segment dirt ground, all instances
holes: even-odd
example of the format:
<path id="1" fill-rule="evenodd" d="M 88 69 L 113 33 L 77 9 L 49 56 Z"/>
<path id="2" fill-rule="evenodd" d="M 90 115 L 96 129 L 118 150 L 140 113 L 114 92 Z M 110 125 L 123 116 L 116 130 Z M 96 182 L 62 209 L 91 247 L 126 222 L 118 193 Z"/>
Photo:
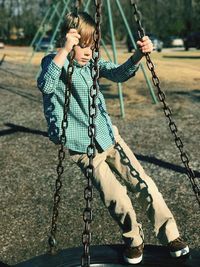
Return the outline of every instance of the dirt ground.
<path id="1" fill-rule="evenodd" d="M 47 241 L 50 227 L 54 184 L 56 177 L 57 147 L 49 141 L 46 135 L 46 124 L 43 114 L 41 93 L 37 90 L 35 81 L 43 53 L 37 53 L 31 58 L 31 51 L 26 47 L 7 47 L 0 51 L 0 60 L 5 53 L 5 60 L 0 67 L 0 169 L 1 175 L 0 198 L 0 260 L 12 265 L 46 252 L 48 248 Z M 182 236 L 190 245 L 194 249 L 200 249 L 200 215 L 199 208 L 189 181 L 184 172 L 183 166 L 167 125 L 160 104 L 153 104 L 142 71 L 138 71 L 137 76 L 123 84 L 123 92 L 125 112 L 125 118 L 121 119 L 117 85 L 105 80 L 101 80 L 102 88 L 113 123 L 117 125 L 122 135 L 136 155 L 146 171 L 153 177 L 175 217 Z M 162 53 L 152 52 L 152 58 L 163 89 L 166 93 L 167 101 L 172 109 L 174 118 L 191 160 L 191 167 L 196 171 L 197 181 L 199 186 L 200 150 L 199 134 L 200 130 L 200 71 L 200 54 L 199 50 L 184 51 L 180 49 L 165 49 Z M 65 173 L 63 178 L 62 199 L 59 218 L 58 232 L 59 248 L 81 246 L 81 234 L 83 229 L 82 212 L 84 207 L 83 190 L 86 182 L 79 170 L 69 159 L 68 154 L 65 161 Z M 94 215 L 92 244 L 107 244 L 122 243 L 121 234 L 117 225 L 110 217 L 95 189 L 93 203 Z M 131 199 L 138 215 L 138 220 L 142 222 L 144 230 L 146 243 L 158 244 L 150 224 L 144 213 L 137 204 L 134 194 L 130 192 Z M 120 64 L 131 55 L 121 46 L 118 50 L 118 59 Z"/>

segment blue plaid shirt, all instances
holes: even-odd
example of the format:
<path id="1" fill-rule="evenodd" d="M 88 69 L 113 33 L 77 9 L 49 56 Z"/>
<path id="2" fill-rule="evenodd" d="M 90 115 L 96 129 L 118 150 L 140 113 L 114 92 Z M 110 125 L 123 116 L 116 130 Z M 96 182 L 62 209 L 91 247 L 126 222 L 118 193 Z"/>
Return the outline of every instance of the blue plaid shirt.
<path id="1" fill-rule="evenodd" d="M 93 83 L 91 76 L 92 60 L 85 65 L 81 67 L 75 60 L 74 65 L 75 65 L 72 80 L 72 90 L 68 115 L 68 126 L 66 130 L 67 142 L 66 147 L 71 150 L 83 153 L 86 153 L 90 140 L 88 136 L 89 114 L 89 104 L 91 100 L 90 93 L 90 89 Z M 38 87 L 43 95 L 44 114 L 48 125 L 48 135 L 51 141 L 57 144 L 60 142 L 60 136 L 62 132 L 61 128 L 61 124 L 63 117 L 64 94 L 66 86 L 66 73 L 69 62 L 67 58 L 63 69 L 54 63 L 53 59 L 56 54 L 51 54 L 43 58 L 41 65 L 42 69 L 38 79 Z M 96 102 L 98 109 L 96 120 L 96 141 L 103 150 L 105 150 L 115 143 L 111 120 L 107 112 L 103 94 L 102 94 L 100 90 Z M 104 77 L 115 82 L 123 82 L 135 75 L 135 73 L 138 69 L 138 65 L 133 64 L 132 58 L 129 58 L 123 65 L 117 65 L 111 62 L 106 61 L 101 58 L 99 62 L 100 77 Z"/>

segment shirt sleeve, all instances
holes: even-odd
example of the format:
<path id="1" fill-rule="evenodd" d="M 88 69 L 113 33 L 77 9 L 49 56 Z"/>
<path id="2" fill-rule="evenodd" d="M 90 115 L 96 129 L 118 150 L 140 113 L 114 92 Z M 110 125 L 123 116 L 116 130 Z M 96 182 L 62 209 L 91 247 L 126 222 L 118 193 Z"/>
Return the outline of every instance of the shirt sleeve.
<path id="1" fill-rule="evenodd" d="M 58 84 L 59 80 L 62 70 L 62 68 L 55 64 L 53 60 L 54 56 L 55 56 L 54 54 L 50 54 L 42 59 L 41 66 L 41 70 L 37 80 L 37 85 L 40 91 L 47 94 L 53 93 L 53 92 L 56 88 Z"/>
<path id="2" fill-rule="evenodd" d="M 119 83 L 127 81 L 130 78 L 134 76 L 137 71 L 139 67 L 139 64 L 134 64 L 134 63 L 131 57 L 126 61 L 126 62 L 120 65 L 109 61 L 106 61 L 101 58 L 99 61 L 99 73 L 100 77 L 103 77 L 108 79 L 114 82 L 118 82 Z"/>

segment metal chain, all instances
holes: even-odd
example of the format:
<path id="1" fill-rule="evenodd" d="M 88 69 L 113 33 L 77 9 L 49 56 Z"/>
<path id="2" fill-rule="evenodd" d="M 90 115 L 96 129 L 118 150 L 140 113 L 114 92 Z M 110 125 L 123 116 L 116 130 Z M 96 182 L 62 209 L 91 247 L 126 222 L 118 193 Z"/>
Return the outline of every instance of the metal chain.
<path id="1" fill-rule="evenodd" d="M 50 253 L 55 255 L 56 251 L 56 246 L 57 244 L 56 239 L 57 223 L 59 212 L 58 210 L 61 197 L 60 195 L 60 191 L 62 186 L 62 182 L 61 178 L 64 171 L 63 161 L 65 157 L 65 146 L 67 139 L 66 134 L 66 130 L 68 126 L 67 114 L 68 114 L 69 109 L 70 99 L 72 88 L 72 77 L 74 69 L 73 61 L 75 56 L 75 52 L 73 48 L 71 52 L 70 51 L 69 64 L 67 69 L 66 78 L 66 84 L 65 97 L 63 111 L 63 118 L 61 124 L 61 126 L 60 147 L 58 151 L 57 178 L 55 184 L 55 189 L 53 207 L 52 221 L 50 235 L 49 239 Z M 71 27 L 76 28 L 79 22 L 78 15 L 78 13 L 79 1 L 76 1 L 76 6 L 75 17 Z"/>
<path id="2" fill-rule="evenodd" d="M 84 248 L 83 254 L 81 258 L 81 267 L 90 267 L 90 251 L 91 235 L 91 231 L 92 213 L 91 202 L 93 198 L 92 180 L 94 176 L 94 167 L 93 160 L 96 154 L 95 140 L 96 134 L 96 130 L 95 119 L 97 115 L 97 110 L 96 99 L 98 95 L 99 87 L 99 70 L 98 63 L 100 55 L 99 48 L 100 48 L 101 28 L 100 30 L 101 18 L 101 11 L 102 1 L 98 0 L 95 0 L 95 4 L 96 10 L 95 17 L 96 27 L 94 33 L 94 47 L 92 53 L 92 57 L 94 62 L 91 74 L 93 80 L 93 84 L 90 89 L 90 97 L 89 118 L 88 135 L 90 139 L 90 143 L 87 149 L 87 154 L 89 161 L 89 163 L 86 169 L 85 175 L 87 179 L 87 185 L 84 192 L 84 197 L 86 201 L 86 206 L 83 213 L 84 226 L 84 230 L 82 234 L 82 241 Z"/>
<path id="3" fill-rule="evenodd" d="M 165 115 L 168 120 L 168 124 L 171 132 L 174 138 L 175 144 L 178 149 L 179 149 L 180 153 L 180 158 L 186 169 L 186 173 L 192 185 L 192 188 L 195 194 L 197 201 L 200 207 L 200 187 L 198 184 L 199 180 L 195 176 L 194 172 L 189 165 L 189 157 L 187 153 L 185 152 L 183 143 L 181 139 L 178 135 L 178 129 L 173 119 L 172 118 L 172 112 L 165 100 L 165 95 L 163 91 L 161 90 L 160 85 L 160 81 L 155 71 L 154 65 L 150 57 L 149 53 L 145 53 L 146 61 L 148 69 L 151 71 L 153 84 L 157 89 L 158 93 L 158 97 L 163 106 L 164 115 Z M 134 10 L 134 17 L 138 27 L 138 33 L 140 38 L 142 38 L 145 34 L 144 28 L 142 27 L 141 20 L 141 16 L 136 4 L 134 0 L 131 0 L 131 4 Z"/>
<path id="4" fill-rule="evenodd" d="M 76 18 L 78 18 L 78 13 L 83 1 L 84 0 L 73 0 L 71 4 L 71 10 L 73 10 L 73 14 L 74 13 Z"/>

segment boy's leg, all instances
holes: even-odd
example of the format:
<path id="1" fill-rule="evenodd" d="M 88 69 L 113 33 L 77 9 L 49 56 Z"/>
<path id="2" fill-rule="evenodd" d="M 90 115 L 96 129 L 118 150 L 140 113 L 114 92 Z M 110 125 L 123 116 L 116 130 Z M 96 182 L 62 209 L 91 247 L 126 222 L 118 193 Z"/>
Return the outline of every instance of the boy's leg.
<path id="1" fill-rule="evenodd" d="M 110 150 L 114 149 L 112 148 L 107 151 L 101 153 L 97 153 L 94 159 L 95 175 L 95 181 L 93 181 L 94 184 L 100 192 L 101 197 L 104 203 L 112 216 L 118 223 L 125 234 L 124 240 L 128 245 L 133 246 L 139 246 L 143 241 L 143 234 L 141 229 L 141 225 L 137 222 L 136 215 L 131 202 L 127 194 L 126 187 L 121 185 L 114 175 L 109 166 L 105 161 Z M 72 160 L 76 162 L 83 172 L 88 164 L 88 158 L 86 154 L 76 154 L 71 156 Z"/>
<path id="2" fill-rule="evenodd" d="M 146 210 L 148 216 L 154 227 L 155 232 L 157 236 L 162 244 L 167 244 L 172 241 L 179 237 L 179 234 L 176 223 L 172 214 L 166 204 L 161 194 L 158 190 L 157 187 L 151 178 L 147 175 L 142 167 L 132 152 L 121 137 L 118 132 L 117 128 L 114 126 L 115 134 L 115 138 L 118 145 L 115 145 L 115 147 L 109 154 L 107 158 L 109 165 L 117 171 L 123 179 L 124 178 L 131 185 L 130 187 L 136 194 L 143 209 Z"/>

